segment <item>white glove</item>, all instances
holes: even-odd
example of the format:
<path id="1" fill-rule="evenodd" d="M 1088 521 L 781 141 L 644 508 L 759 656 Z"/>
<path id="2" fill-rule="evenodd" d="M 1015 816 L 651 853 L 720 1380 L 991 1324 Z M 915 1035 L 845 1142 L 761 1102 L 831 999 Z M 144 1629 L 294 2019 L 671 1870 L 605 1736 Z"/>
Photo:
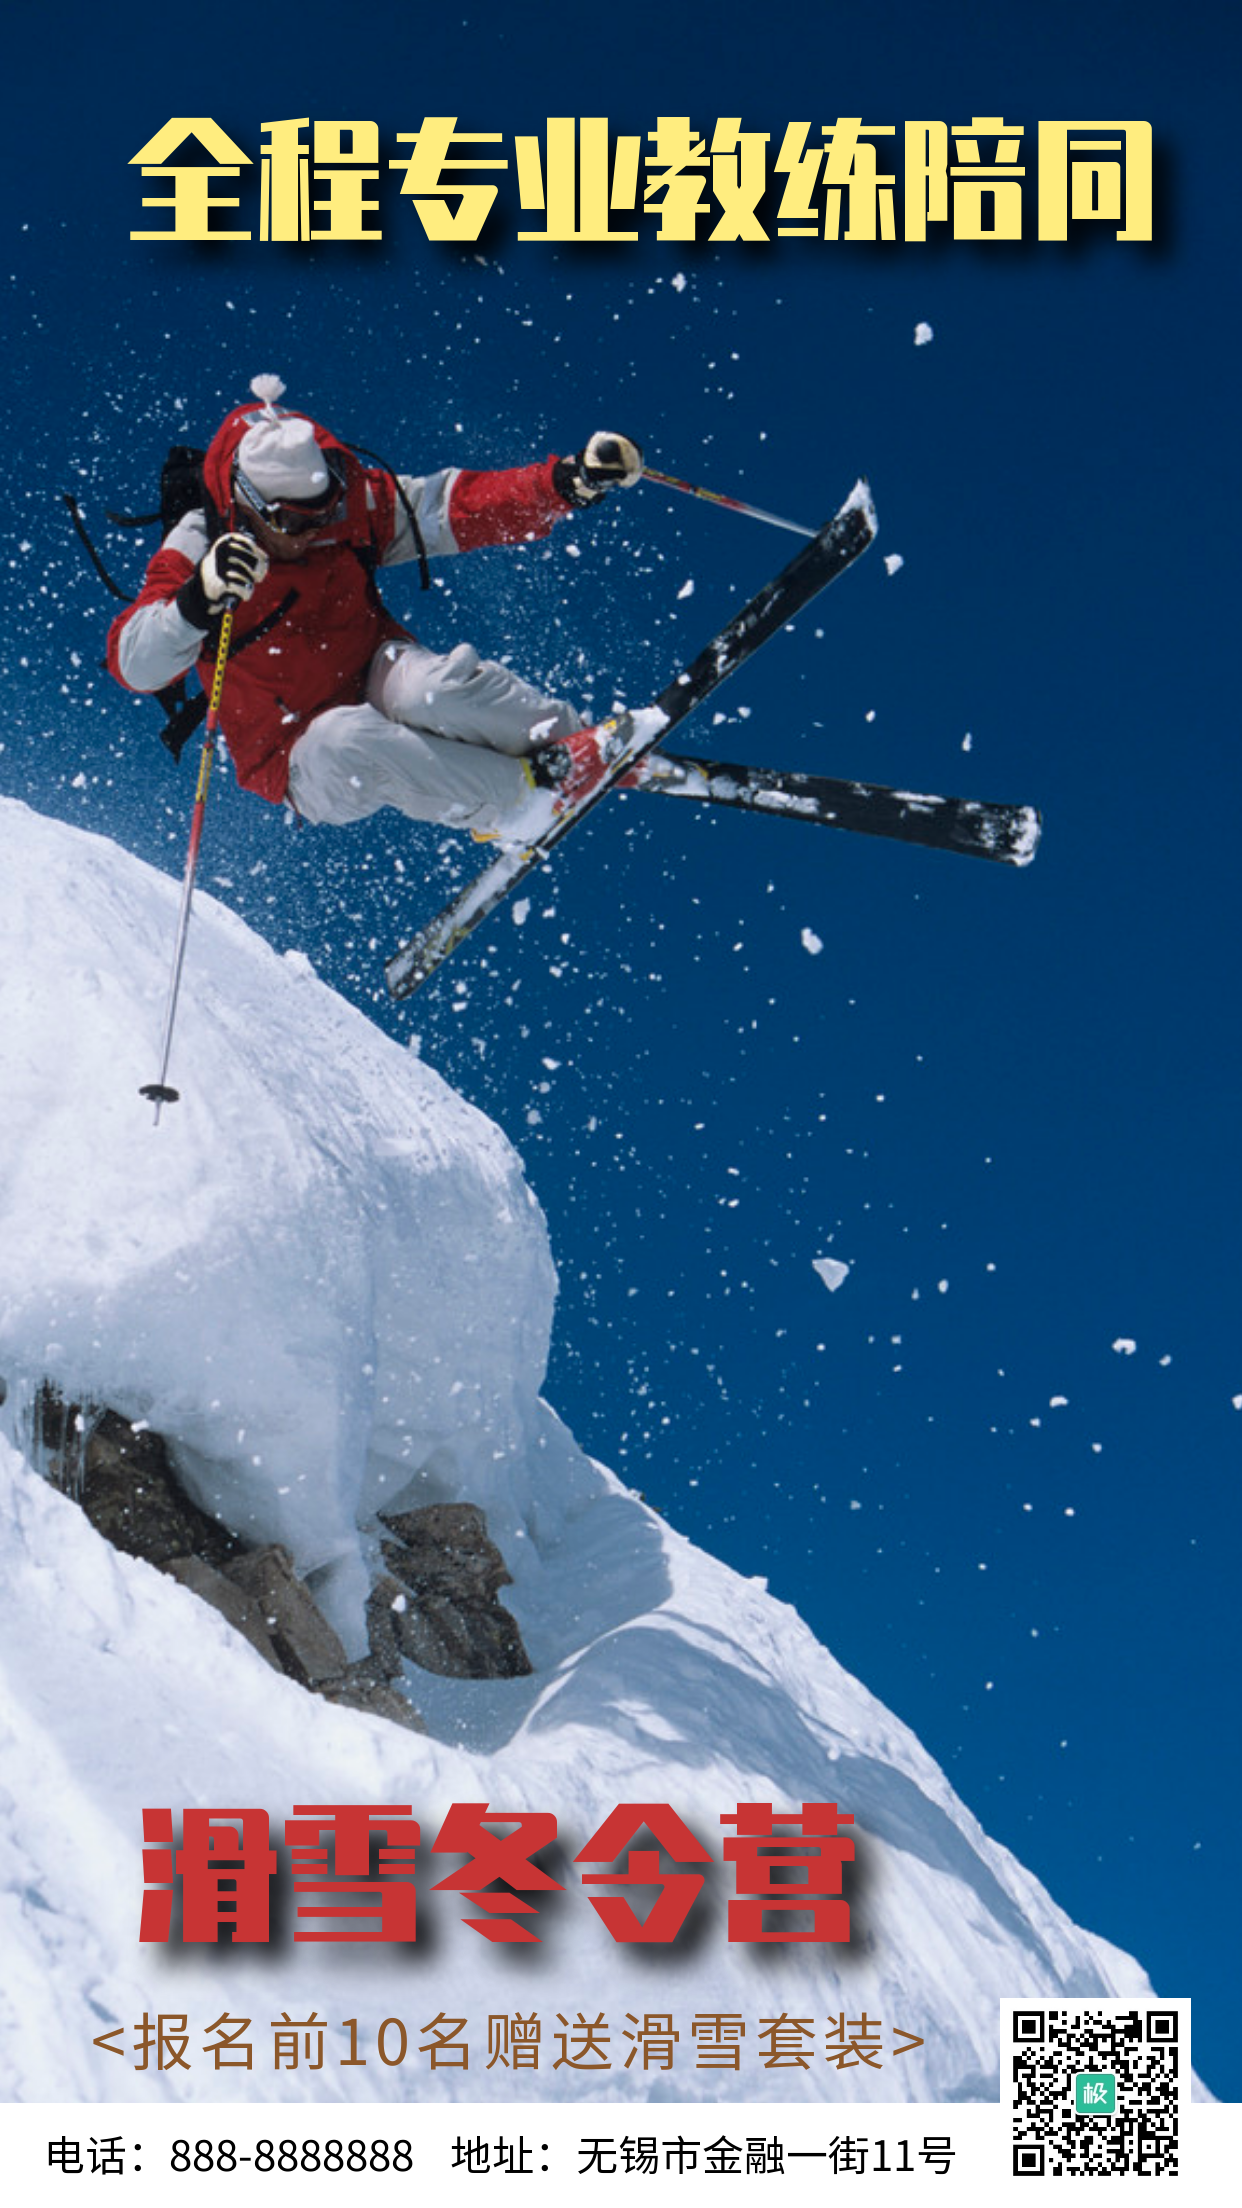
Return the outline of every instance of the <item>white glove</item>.
<path id="1" fill-rule="evenodd" d="M 199 579 L 209 607 L 216 611 L 226 596 L 247 601 L 267 575 L 269 564 L 267 552 L 249 536 L 241 532 L 229 532 L 215 540 L 199 564 Z"/>
<path id="2" fill-rule="evenodd" d="M 643 455 L 640 447 L 628 437 L 613 432 L 595 432 L 583 450 L 572 458 L 558 461 L 553 475 L 558 492 L 573 506 L 584 506 L 596 503 L 610 487 L 633 487 L 641 478 L 643 471 Z"/>
<path id="3" fill-rule="evenodd" d="M 579 468 L 587 483 L 605 488 L 614 485 L 628 488 L 637 484 L 643 472 L 643 454 L 638 445 L 627 437 L 615 433 L 597 432 L 592 435 L 579 460 Z"/>
<path id="4" fill-rule="evenodd" d="M 268 554 L 252 538 L 240 532 L 229 532 L 216 539 L 177 594 L 177 608 L 190 625 L 206 633 L 223 610 L 225 599 L 248 600 L 267 574 L 269 566 Z"/>

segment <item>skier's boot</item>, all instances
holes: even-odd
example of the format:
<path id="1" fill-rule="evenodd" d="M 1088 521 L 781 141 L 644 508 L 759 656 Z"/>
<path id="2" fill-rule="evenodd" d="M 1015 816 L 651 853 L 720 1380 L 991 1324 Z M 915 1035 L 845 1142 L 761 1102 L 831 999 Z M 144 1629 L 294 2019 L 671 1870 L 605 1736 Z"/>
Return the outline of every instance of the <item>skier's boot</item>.
<path id="1" fill-rule="evenodd" d="M 611 724 L 602 727 L 582 729 L 540 747 L 530 757 L 528 763 L 535 789 L 551 789 L 554 799 L 554 809 L 557 813 L 584 795 L 606 774 L 615 730 Z"/>
<path id="2" fill-rule="evenodd" d="M 567 807 L 576 803 L 607 775 L 613 729 L 608 723 L 602 728 L 581 729 L 542 745 L 520 762 L 530 788 L 515 808 L 492 832 L 475 832 L 476 840 L 497 842 L 507 846 L 524 846 L 540 836 Z"/>

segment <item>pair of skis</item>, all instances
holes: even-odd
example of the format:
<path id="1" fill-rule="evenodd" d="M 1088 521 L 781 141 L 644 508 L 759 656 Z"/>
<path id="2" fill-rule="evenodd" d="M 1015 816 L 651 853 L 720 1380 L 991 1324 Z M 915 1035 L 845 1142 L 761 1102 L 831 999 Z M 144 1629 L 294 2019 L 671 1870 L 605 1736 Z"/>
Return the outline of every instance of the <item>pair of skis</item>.
<path id="1" fill-rule="evenodd" d="M 626 788 L 742 807 L 1022 865 L 1035 855 L 1040 818 L 1033 809 L 900 792 L 874 785 L 671 756 L 658 750 L 668 733 L 868 548 L 876 533 L 876 517 L 868 486 L 860 481 L 839 511 L 667 686 L 653 706 L 608 722 L 607 771 L 525 848 L 505 850 L 387 962 L 388 989 L 396 999 L 411 995 L 612 789 Z"/>

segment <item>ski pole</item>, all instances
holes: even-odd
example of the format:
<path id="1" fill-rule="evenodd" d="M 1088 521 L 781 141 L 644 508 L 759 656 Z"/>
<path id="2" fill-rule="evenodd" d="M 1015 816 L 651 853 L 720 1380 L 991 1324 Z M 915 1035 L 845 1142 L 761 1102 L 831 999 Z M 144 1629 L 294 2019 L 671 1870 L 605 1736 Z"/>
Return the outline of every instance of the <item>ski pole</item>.
<path id="1" fill-rule="evenodd" d="M 644 465 L 643 477 L 663 486 L 710 502 L 808 538 L 815 537 L 815 531 L 730 496 L 712 491 Z"/>
<path id="2" fill-rule="evenodd" d="M 199 849 L 201 842 L 227 657 L 230 649 L 236 598 L 226 597 L 202 745 L 164 1026 L 159 1081 L 141 1086 L 139 1093 L 155 1103 L 154 1124 L 158 1127 L 162 1105 L 179 1100 L 180 1091 L 167 1085 L 167 1074 Z"/>

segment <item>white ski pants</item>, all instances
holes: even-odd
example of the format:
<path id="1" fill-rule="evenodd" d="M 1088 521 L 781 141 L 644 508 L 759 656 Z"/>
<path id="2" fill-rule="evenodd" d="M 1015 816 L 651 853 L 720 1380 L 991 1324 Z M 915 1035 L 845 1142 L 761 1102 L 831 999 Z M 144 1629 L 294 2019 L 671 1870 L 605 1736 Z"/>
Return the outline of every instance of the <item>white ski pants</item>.
<path id="1" fill-rule="evenodd" d="M 530 794 L 519 760 L 539 744 L 579 729 L 582 719 L 568 703 L 547 698 L 499 663 L 483 660 L 469 643 L 438 656 L 412 640 L 397 640 L 382 647 L 370 665 L 366 704 L 334 708 L 316 717 L 295 745 L 290 756 L 289 795 L 298 812 L 311 823 L 345 825 L 389 805 L 415 819 L 490 833 Z"/>

